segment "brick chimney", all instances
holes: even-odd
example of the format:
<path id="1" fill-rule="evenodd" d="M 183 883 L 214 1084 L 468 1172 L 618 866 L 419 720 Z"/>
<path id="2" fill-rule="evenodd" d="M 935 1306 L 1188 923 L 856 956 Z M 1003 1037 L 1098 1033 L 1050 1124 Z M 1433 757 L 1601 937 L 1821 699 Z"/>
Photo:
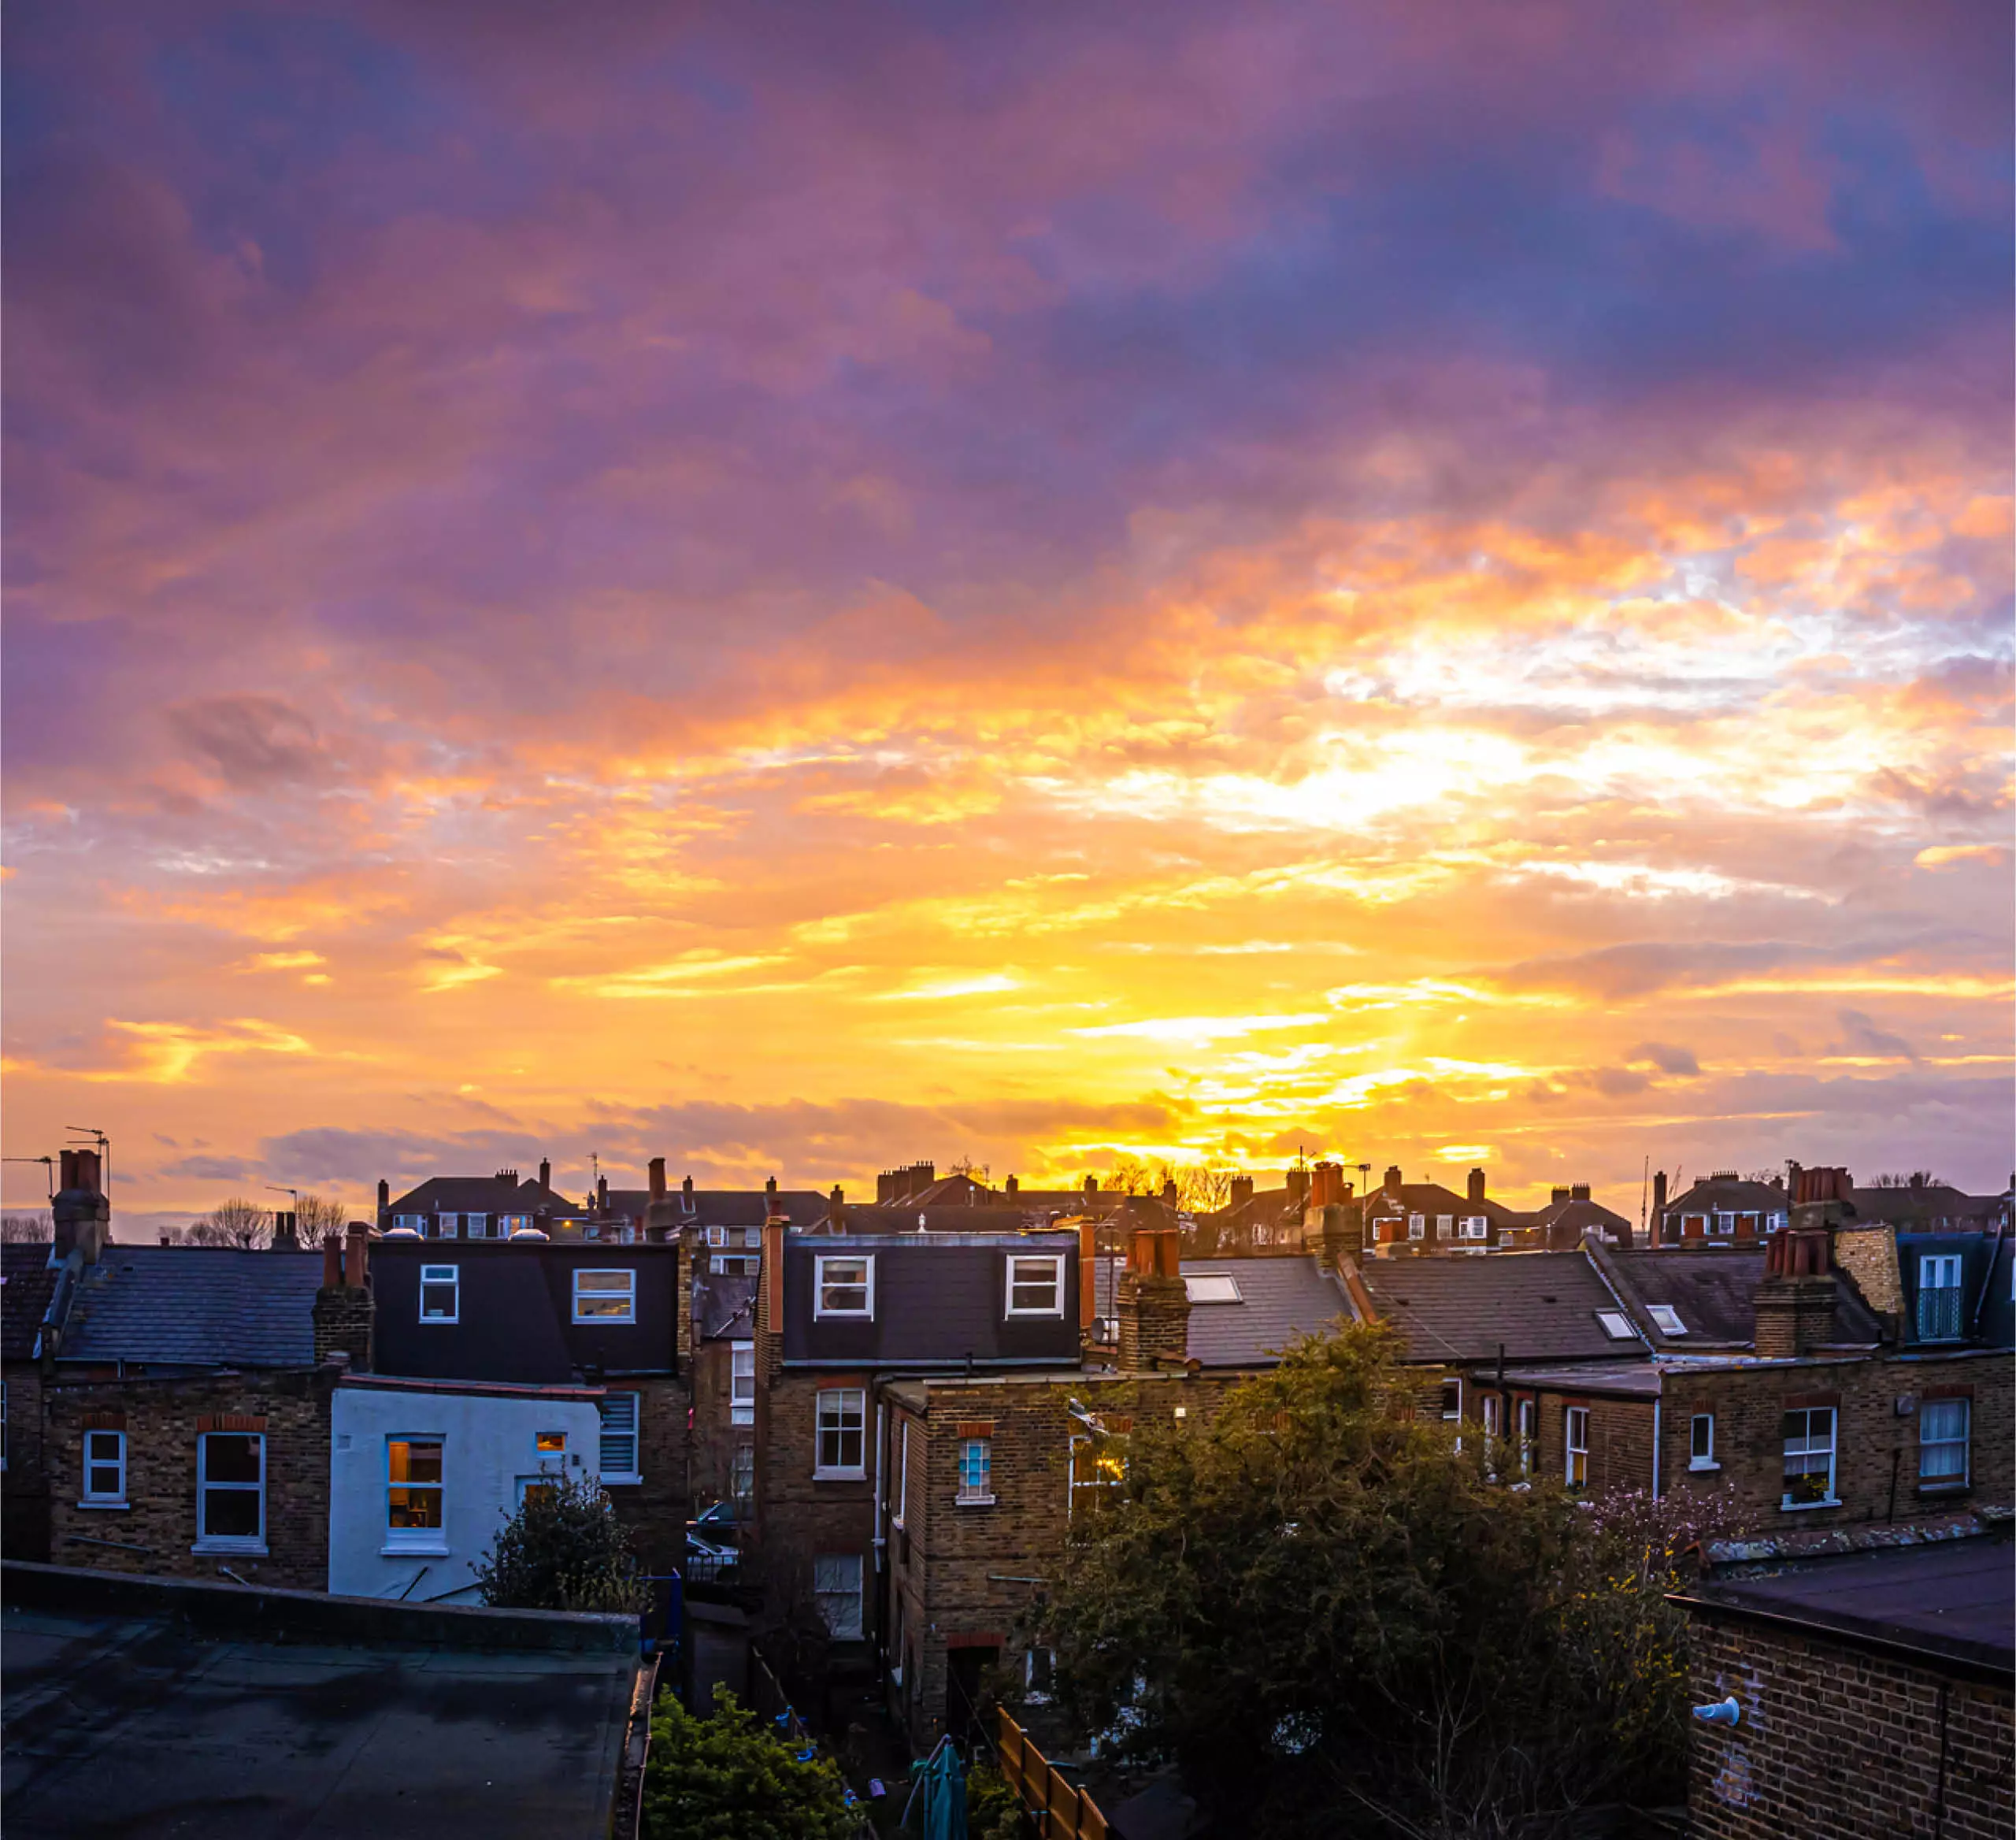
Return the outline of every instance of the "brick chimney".
<path id="1" fill-rule="evenodd" d="M 300 1251 L 297 1215 L 291 1211 L 276 1211 L 273 1215 L 273 1224 L 269 1249 L 275 1252 L 295 1252 Z"/>
<path id="2" fill-rule="evenodd" d="M 845 1218 L 845 1205 L 844 1193 L 841 1185 L 835 1183 L 828 1196 L 828 1219 L 832 1230 L 836 1233 L 844 1230 Z"/>
<path id="3" fill-rule="evenodd" d="M 1572 1185 L 1569 1193 L 1569 1197 L 1572 1201 L 1588 1202 L 1592 1199 L 1591 1185 L 1585 1183 Z"/>
<path id="4" fill-rule="evenodd" d="M 343 1354 L 353 1371 L 369 1371 L 372 1364 L 375 1300 L 366 1279 L 369 1230 L 361 1223 L 352 1223 L 341 1246 L 332 1233 L 324 1241 L 322 1281 L 311 1310 L 315 1362 L 320 1366 L 333 1354 Z"/>
<path id="5" fill-rule="evenodd" d="M 376 1224 L 381 1231 L 385 1230 L 390 1225 L 390 1198 L 389 1183 L 385 1178 L 380 1178 L 377 1182 L 376 1218 Z"/>
<path id="6" fill-rule="evenodd" d="M 1232 1178 L 1230 1187 L 1230 1200 L 1232 1206 L 1241 1206 L 1251 1202 L 1254 1191 L 1254 1180 L 1250 1175 L 1236 1175 Z"/>
<path id="7" fill-rule="evenodd" d="M 1566 1185 L 1555 1185 L 1551 1189 L 1551 1198 L 1550 1205 L 1557 1208 L 1566 1205 L 1570 1199 L 1570 1189 Z"/>
<path id="8" fill-rule="evenodd" d="M 1079 1315 L 1081 1342 L 1091 1341 L 1098 1317 L 1096 1294 L 1097 1278 L 1097 1225 L 1088 1219 L 1079 1223 Z"/>
<path id="9" fill-rule="evenodd" d="M 1339 1272 L 1342 1259 L 1361 1259 L 1364 1253 L 1364 1208 L 1361 1201 L 1348 1199 L 1325 1205 L 1315 1221 L 1316 1230 L 1312 1237 L 1305 1226 L 1305 1247 L 1312 1245 L 1319 1263 L 1327 1271 Z"/>
<path id="10" fill-rule="evenodd" d="M 595 1192 L 596 1212 L 605 1215 L 608 1211 L 609 1183 L 606 1175 L 598 1175 Z"/>
<path id="11" fill-rule="evenodd" d="M 1308 1204 L 1310 1193 L 1310 1177 L 1307 1170 L 1297 1167 L 1284 1171 L 1284 1185 L 1291 1208 L 1299 1209 L 1306 1207 Z"/>
<path id="12" fill-rule="evenodd" d="M 1766 1270 L 1755 1292 L 1755 1350 L 1760 1359 L 1798 1356 L 1832 1341 L 1835 1335 L 1839 1286 L 1832 1268 L 1829 1233 L 1824 1223 L 1798 1223 L 1768 1235 L 1766 1247 Z"/>
<path id="13" fill-rule="evenodd" d="M 1165 1180 L 1162 1188 L 1161 1198 L 1166 1208 L 1173 1211 L 1178 1208 L 1180 1196 L 1178 1185 L 1173 1177 Z"/>
<path id="14" fill-rule="evenodd" d="M 550 1189 L 550 1164 L 549 1159 L 542 1157 L 539 1167 L 539 1182 L 541 1188 Z"/>
<path id="15" fill-rule="evenodd" d="M 1017 1176 L 1010 1173 L 1005 1179 L 1004 1193 L 1010 1201 L 1013 1202 L 1019 1196 L 1019 1184 Z"/>
<path id="16" fill-rule="evenodd" d="M 784 1305 L 784 1248 L 788 1222 L 774 1217 L 767 1220 L 762 1231 L 762 1261 L 754 1317 L 755 1356 L 759 1382 L 773 1380 L 781 1369 Z"/>
<path id="17" fill-rule="evenodd" d="M 1116 1310 L 1118 1320 L 1118 1366 L 1124 1371 L 1151 1369 L 1162 1360 L 1183 1360 L 1187 1356 L 1187 1330 L 1191 1308 L 1180 1268 L 1178 1234 L 1175 1229 L 1143 1228 L 1136 1230 L 1132 1241 L 1128 1270 L 1118 1284 Z"/>
<path id="18" fill-rule="evenodd" d="M 1089 1174 L 1084 1178 L 1083 1193 L 1088 1197 L 1095 1195 L 1099 1190 L 1098 1178 L 1095 1174 Z"/>
<path id="19" fill-rule="evenodd" d="M 1385 1171 L 1382 1183 L 1383 1190 L 1396 1203 L 1402 1199 L 1403 1181 L 1402 1170 L 1397 1166 L 1389 1166 Z"/>
<path id="20" fill-rule="evenodd" d="M 643 1226 L 644 1238 L 648 1243 L 662 1243 L 676 1236 L 676 1211 L 668 1194 L 665 1163 L 664 1157 L 650 1159 L 647 1164 L 647 1200 Z M 689 1276 L 684 1259 L 681 1261 L 683 1281 Z"/>
<path id="21" fill-rule="evenodd" d="M 765 1185 L 765 1195 L 770 1203 L 774 1204 L 778 1189 L 777 1179 L 774 1176 L 766 1179 Z"/>
<path id="22" fill-rule="evenodd" d="M 97 1263 L 110 1238 L 109 1198 L 102 1193 L 100 1154 L 96 1149 L 64 1149 L 60 1152 L 61 1189 L 50 1204 L 54 1227 L 53 1261 L 64 1263 L 74 1251 L 85 1266 Z"/>
<path id="23" fill-rule="evenodd" d="M 1663 1218 L 1666 1211 L 1668 1196 L 1668 1176 L 1662 1169 L 1654 1174 L 1649 1232 L 1649 1242 L 1655 1246 L 1663 1243 Z"/>

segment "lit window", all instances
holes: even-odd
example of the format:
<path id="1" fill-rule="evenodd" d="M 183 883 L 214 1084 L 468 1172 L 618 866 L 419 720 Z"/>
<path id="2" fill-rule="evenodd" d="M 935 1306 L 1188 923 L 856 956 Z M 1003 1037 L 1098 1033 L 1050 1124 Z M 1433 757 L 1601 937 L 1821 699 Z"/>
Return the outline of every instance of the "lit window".
<path id="1" fill-rule="evenodd" d="M 871 1256 L 815 1256 L 814 1317 L 873 1318 L 874 1261 Z"/>
<path id="2" fill-rule="evenodd" d="M 1920 1341 L 1958 1340 L 1962 1333 L 1962 1261 L 1958 1255 L 1922 1256 L 1919 1261 L 1919 1279 L 1917 1303 L 1917 1334 Z"/>
<path id="3" fill-rule="evenodd" d="M 821 1389 L 817 1397 L 815 1478 L 860 1478 L 864 1474 L 865 1391 L 858 1387 Z"/>
<path id="4" fill-rule="evenodd" d="M 1836 1412 L 1832 1408 L 1787 1410 L 1783 1419 L 1784 1482 L 1782 1505 L 1787 1508 L 1833 1504 L 1836 1448 Z"/>
<path id="5" fill-rule="evenodd" d="M 535 1434 L 535 1451 L 541 1456 L 565 1454 L 566 1449 L 566 1434 L 563 1431 L 543 1431 Z"/>
<path id="6" fill-rule="evenodd" d="M 387 1508 L 386 1544 L 387 1547 L 439 1549 L 444 1544 L 443 1496 L 443 1446 L 440 1439 L 395 1438 L 387 1441 Z"/>
<path id="7" fill-rule="evenodd" d="M 1714 1414 L 1693 1414 L 1691 1421 L 1690 1469 L 1698 1471 L 1710 1471 L 1720 1468 L 1714 1456 L 1715 1422 Z"/>
<path id="8" fill-rule="evenodd" d="M 991 1484 L 991 1440 L 982 1437 L 962 1440 L 960 1447 L 958 1498 L 961 1502 L 978 1504 L 991 1503 L 994 1501 Z"/>
<path id="9" fill-rule="evenodd" d="M 636 1271 L 627 1270 L 579 1270 L 573 1274 L 573 1317 L 576 1323 L 613 1324 L 633 1323 L 636 1320 Z"/>
<path id="10" fill-rule="evenodd" d="M 1611 1339 L 1622 1341 L 1636 1339 L 1636 1334 L 1628 1318 L 1619 1311 L 1599 1311 L 1596 1314 L 1598 1320 L 1606 1335 Z"/>
<path id="11" fill-rule="evenodd" d="M 1188 1300 L 1192 1304 L 1238 1304 L 1243 1300 L 1236 1278 L 1227 1273 L 1203 1273 L 1184 1277 Z"/>
<path id="12" fill-rule="evenodd" d="M 1920 1482 L 1929 1485 L 1962 1486 L 1969 1480 L 1970 1404 L 1965 1397 L 1924 1400 L 1920 1408 Z"/>
<path id="13" fill-rule="evenodd" d="M 1010 1316 L 1063 1316 L 1063 1282 L 1065 1259 L 1062 1255 L 1010 1255 L 1007 1260 L 1006 1314 Z"/>
<path id="14" fill-rule="evenodd" d="M 1565 1412 L 1565 1481 L 1569 1489 L 1580 1489 L 1587 1487 L 1589 1420 L 1588 1408 L 1569 1407 Z"/>
<path id="15" fill-rule="evenodd" d="M 88 1506 L 126 1506 L 126 1433 L 115 1430 L 93 1430 L 84 1432 L 82 1502 Z"/>
<path id="16" fill-rule="evenodd" d="M 198 1438 L 198 1537 L 196 1550 L 265 1551 L 264 1435 L 258 1433 L 209 1433 Z"/>
<path id="17" fill-rule="evenodd" d="M 1663 1335 L 1671 1337 L 1682 1337 L 1688 1333 L 1676 1308 L 1668 1304 L 1654 1304 L 1647 1306 L 1647 1311 L 1655 1326 Z"/>
<path id="18" fill-rule="evenodd" d="M 858 1554 L 817 1556 L 813 1561 L 813 1590 L 815 1601 L 830 1637 L 837 1641 L 860 1640 L 863 1634 L 862 1610 L 862 1560 Z"/>
<path id="19" fill-rule="evenodd" d="M 724 1226 L 709 1226 L 706 1230 L 706 1244 L 711 1248 L 720 1248 L 726 1246 L 728 1230 Z"/>
<path id="20" fill-rule="evenodd" d="M 605 1482 L 631 1483 L 640 1481 L 639 1419 L 639 1395 L 632 1392 L 608 1393 L 598 1404 L 600 1418 L 598 1463 L 602 1480 Z"/>
<path id="21" fill-rule="evenodd" d="M 1128 1438 L 1132 1421 L 1106 1419 L 1104 1430 L 1073 1436 L 1069 1445 L 1069 1491 L 1067 1515 L 1097 1511 L 1117 1497 L 1127 1475 Z"/>
<path id="22" fill-rule="evenodd" d="M 420 1320 L 423 1322 L 453 1323 L 458 1321 L 458 1267 L 452 1265 L 423 1265 L 421 1271 Z"/>
<path id="23" fill-rule="evenodd" d="M 731 1343 L 731 1423 L 751 1425 L 754 1421 L 755 1390 L 755 1347 L 753 1341 Z"/>

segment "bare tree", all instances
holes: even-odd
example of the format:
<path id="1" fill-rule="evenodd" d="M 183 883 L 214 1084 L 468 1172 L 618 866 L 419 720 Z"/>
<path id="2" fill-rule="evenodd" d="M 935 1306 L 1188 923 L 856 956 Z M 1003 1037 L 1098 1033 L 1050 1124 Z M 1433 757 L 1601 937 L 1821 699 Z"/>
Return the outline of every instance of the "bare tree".
<path id="1" fill-rule="evenodd" d="M 186 1233 L 186 1243 L 200 1246 L 252 1248 L 264 1245 L 271 1238 L 272 1214 L 255 1202 L 242 1196 L 231 1196 L 190 1225 Z"/>
<path id="2" fill-rule="evenodd" d="M 295 1207 L 298 1237 L 304 1247 L 310 1248 L 320 1246 L 326 1238 L 342 1239 L 347 1219 L 346 1211 L 341 1201 L 308 1192 L 299 1196 Z"/>
<path id="3" fill-rule="evenodd" d="M 1146 1163 L 1138 1158 L 1124 1157 L 1116 1160 L 1109 1175 L 1101 1185 L 1104 1189 L 1131 1196 L 1150 1193 L 1156 1185 Z"/>
<path id="4" fill-rule="evenodd" d="M 45 1211 L 30 1213 L 9 1213 L 0 1217 L 0 1243 L 51 1243 L 54 1238 L 53 1215 Z"/>
<path id="5" fill-rule="evenodd" d="M 1929 1170 L 1918 1170 L 1907 1173 L 1892 1172 L 1876 1175 L 1869 1185 L 1879 1189 L 1914 1189 L 1947 1186 L 1943 1178 Z"/>
<path id="6" fill-rule="evenodd" d="M 963 1156 L 951 1163 L 947 1171 L 950 1175 L 965 1175 L 983 1186 L 988 1185 L 990 1166 L 979 1163 L 969 1156 Z"/>
<path id="7" fill-rule="evenodd" d="M 1230 1203 L 1232 1171 L 1225 1169 L 1194 1164 L 1176 1173 L 1180 1208 L 1193 1214 L 1215 1211 Z"/>

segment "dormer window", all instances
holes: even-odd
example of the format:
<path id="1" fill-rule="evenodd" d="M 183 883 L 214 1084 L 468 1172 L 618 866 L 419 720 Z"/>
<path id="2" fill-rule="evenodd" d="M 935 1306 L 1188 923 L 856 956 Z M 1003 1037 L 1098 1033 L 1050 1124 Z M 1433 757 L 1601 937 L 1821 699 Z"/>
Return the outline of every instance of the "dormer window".
<path id="1" fill-rule="evenodd" d="M 573 1319 L 576 1323 L 627 1324 L 636 1322 L 636 1271 L 627 1270 L 580 1270 L 573 1274 Z"/>
<path id="2" fill-rule="evenodd" d="M 1006 1314 L 1010 1317 L 1060 1317 L 1064 1314 L 1063 1300 L 1064 1255 L 1010 1255 L 1007 1260 Z"/>
<path id="3" fill-rule="evenodd" d="M 873 1319 L 874 1259 L 871 1255 L 816 1255 L 814 1317 Z"/>
<path id="4" fill-rule="evenodd" d="M 1647 1312 L 1656 1326 L 1663 1335 L 1670 1337 L 1685 1336 L 1689 1332 L 1674 1306 L 1661 1304 L 1647 1305 Z"/>

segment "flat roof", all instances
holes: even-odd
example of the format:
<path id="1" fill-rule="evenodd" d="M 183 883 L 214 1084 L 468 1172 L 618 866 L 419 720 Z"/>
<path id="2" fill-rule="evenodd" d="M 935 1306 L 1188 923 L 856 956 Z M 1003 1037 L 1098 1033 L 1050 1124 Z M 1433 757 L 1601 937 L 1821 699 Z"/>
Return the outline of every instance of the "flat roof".
<path id="1" fill-rule="evenodd" d="M 169 1581 L 123 1579 L 95 1605 L 90 1591 L 33 1575 L 65 1569 L 9 1566 L 0 1652 L 5 1732 L 0 1817 L 10 1840 L 50 1840 L 82 1833 L 228 1834 L 234 1840 L 338 1840 L 365 1833 L 387 1840 L 441 1840 L 444 1835 L 542 1840 L 607 1835 L 638 1665 L 635 1645 L 561 1646 L 528 1613 L 462 1612 L 495 1622 L 436 1621 L 439 1613 L 342 1598 L 296 1619 L 280 1601 L 306 1596 Z M 354 1605 L 358 1638 L 345 1640 L 346 1605 Z M 242 1608 L 213 1601 L 219 1590 L 243 1600 Z"/>
<path id="2" fill-rule="evenodd" d="M 1713 1580 L 1676 1599 L 1689 1608 L 1784 1623 L 2007 1675 L 2016 1670 L 2016 1565 L 2007 1538 L 1980 1537 L 1911 1545 L 1793 1562 L 1765 1575 Z"/>
<path id="3" fill-rule="evenodd" d="M 1662 1389 L 1660 1370 L 1640 1361 L 1626 1367 L 1606 1367 L 1594 1364 L 1552 1367 L 1507 1367 L 1503 1377 L 1507 1387 L 1649 1397 L 1657 1397 Z M 1488 1366 L 1471 1363 L 1473 1384 L 1495 1385 L 1495 1377 Z"/>

